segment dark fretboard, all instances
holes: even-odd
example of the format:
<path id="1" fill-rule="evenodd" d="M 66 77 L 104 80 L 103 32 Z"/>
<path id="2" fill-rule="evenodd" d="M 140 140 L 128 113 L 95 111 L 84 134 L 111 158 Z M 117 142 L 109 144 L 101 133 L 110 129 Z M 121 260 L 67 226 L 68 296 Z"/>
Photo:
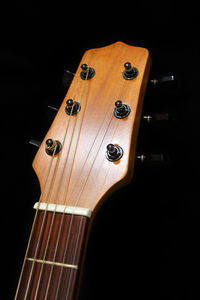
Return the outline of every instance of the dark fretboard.
<path id="1" fill-rule="evenodd" d="M 26 255 L 18 288 L 16 295 L 15 300 L 65 300 L 72 300 L 76 297 L 77 289 L 78 277 L 80 269 L 82 252 L 85 242 L 85 238 L 87 227 L 87 217 L 53 212 L 38 211 L 27 254 Z"/>

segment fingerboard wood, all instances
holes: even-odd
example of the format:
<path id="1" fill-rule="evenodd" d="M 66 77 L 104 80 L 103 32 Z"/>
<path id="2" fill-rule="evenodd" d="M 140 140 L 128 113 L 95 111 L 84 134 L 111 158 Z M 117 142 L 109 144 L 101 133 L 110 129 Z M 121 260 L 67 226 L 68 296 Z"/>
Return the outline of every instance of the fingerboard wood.
<path id="1" fill-rule="evenodd" d="M 46 211 L 38 211 L 37 216 L 25 261 L 19 288 L 17 295 L 16 300 L 32 300 L 36 299 L 59 300 L 72 300 L 76 297 L 78 277 L 80 271 L 82 254 L 85 243 L 85 239 L 87 228 L 88 218 L 84 216 L 71 215 Z"/>

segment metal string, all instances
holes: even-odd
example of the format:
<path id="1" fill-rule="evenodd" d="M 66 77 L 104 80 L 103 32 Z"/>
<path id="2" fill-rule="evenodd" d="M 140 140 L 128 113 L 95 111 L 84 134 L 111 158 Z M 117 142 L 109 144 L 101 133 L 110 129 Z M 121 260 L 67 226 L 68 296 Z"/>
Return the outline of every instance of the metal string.
<path id="1" fill-rule="evenodd" d="M 56 166 L 54 169 L 54 174 L 57 169 L 60 158 L 61 152 L 60 154 L 57 158 L 55 155 L 57 147 L 57 143 L 56 146 L 53 152 L 50 162 L 45 179 L 43 189 L 40 196 L 37 207 L 33 223 L 29 240 L 25 256 L 21 272 L 20 276 L 19 281 L 16 292 L 15 299 L 17 299 L 17 297 L 19 290 L 20 284 L 21 282 L 27 256 L 29 250 L 30 244 L 36 221 L 40 205 L 47 183 L 48 179 L 52 166 L 54 158 L 58 159 L 57 160 L 56 162 Z M 44 224 L 44 222 L 48 208 L 49 202 L 48 200 L 47 204 L 46 209 L 44 213 L 42 224 L 40 231 L 35 253 L 32 265 L 31 271 L 29 275 L 28 284 L 27 286 L 25 295 L 24 300 L 27 298 L 29 288 L 34 265 L 35 261 L 36 253 L 37 255 L 38 248 L 40 241 L 40 239 Z M 70 114 L 67 125 L 64 138 L 65 140 L 71 116 L 71 114 Z M 49 196 L 49 194 L 51 189 L 52 183 L 54 180 L 55 176 L 53 176 L 48 193 Z M 73 105 L 72 108 L 71 113 L 73 110 Z M 49 199 L 49 197 L 46 198 Z"/>
<path id="2" fill-rule="evenodd" d="M 88 174 L 84 185 L 81 190 L 79 194 L 79 196 L 74 206 L 75 208 L 77 205 L 79 200 L 82 193 L 84 189 L 88 179 L 97 156 L 99 152 L 105 137 L 110 125 L 112 120 L 113 120 L 113 114 L 112 114 L 108 124 L 107 123 L 107 128 L 105 132 L 102 140 L 96 155 L 94 159 Z M 56 296 L 55 300 L 57 299 L 59 288 L 61 281 L 61 277 L 63 270 L 63 266 L 59 276 L 59 281 L 57 285 L 57 289 Z M 87 156 L 86 160 L 87 160 L 87 159 L 97 137 L 104 122 L 105 121 L 103 121 L 97 134 L 90 150 Z M 69 234 L 68 237 L 69 237 L 72 225 L 73 219 L 74 214 L 72 214 L 72 217 L 70 221 L 69 232 L 68 230 Z M 69 292 L 69 287 L 71 283 L 72 275 L 72 271 L 74 270 L 70 270 L 70 278 L 68 286 L 68 290 Z M 63 257 L 63 263 L 65 258 L 67 250 L 68 243 L 67 241 L 65 248 L 65 253 Z M 85 165 L 86 161 L 85 160 L 85 162 L 80 172 L 80 174 L 81 174 Z M 75 249 L 74 260 L 75 260 L 77 249 L 76 247 Z M 79 231 L 80 231 L 81 225 L 80 223 L 79 227 Z M 65 203 L 67 202 L 67 198 L 66 197 Z M 77 246 L 78 244 L 78 237 L 77 239 Z M 108 109 L 108 113 L 109 111 L 111 109 Z M 115 121 L 117 121 L 116 118 Z M 115 128 L 115 130 L 114 133 L 116 130 Z M 123 82 L 124 84 L 124 81 Z M 113 103 L 112 104 L 113 106 Z M 73 191 L 72 192 L 73 194 Z M 75 210 L 74 211 L 75 213 Z M 53 266 L 52 267 L 53 269 Z"/>
<path id="3" fill-rule="evenodd" d="M 20 276 L 16 292 L 15 299 L 16 300 L 19 290 L 20 284 L 21 282 L 24 269 L 27 256 L 29 249 L 30 244 L 32 237 L 33 232 L 37 217 L 39 209 L 39 205 L 41 201 L 43 194 L 44 189 L 45 191 L 45 188 L 49 175 L 52 165 L 54 159 L 54 155 L 57 147 L 55 147 L 55 149 L 51 158 L 49 166 L 47 172 L 44 184 L 44 188 L 42 192 L 41 193 L 41 194 L 36 211 L 33 223 L 30 236 L 28 243 L 27 249 L 26 251 L 24 260 Z"/>
<path id="4" fill-rule="evenodd" d="M 80 192 L 75 206 L 76 206 L 84 189 L 88 179 L 94 163 L 96 159 L 98 153 L 102 145 L 104 139 L 106 135 L 108 129 L 110 125 L 112 118 L 113 120 L 113 114 L 109 121 L 109 123 L 107 129 L 105 133 L 102 141 L 99 148 L 94 160 L 92 164 L 88 175 L 85 183 Z M 105 118 L 104 119 L 99 129 L 91 148 L 88 154 L 84 164 L 82 168 L 81 173 L 89 156 L 91 150 L 94 144 L 99 133 L 101 128 L 103 125 Z M 54 259 L 57 251 L 58 241 L 60 236 L 61 228 L 63 222 L 63 218 L 64 214 L 63 214 L 60 227 L 57 241 L 56 250 L 54 255 Z M 51 272 L 49 278 L 48 284 L 48 288 L 45 295 L 45 299 L 47 299 L 47 296 L 51 278 L 52 271 L 53 269 L 53 264 L 51 267 Z M 68 157 L 68 155 L 64 166 L 63 171 L 61 178 L 62 179 Z M 72 224 L 73 218 L 74 215 L 72 213 L 72 217 L 69 230 L 69 234 L 71 230 L 71 224 Z M 65 203 L 67 200 L 67 196 L 69 184 L 70 180 L 69 180 L 66 192 L 66 198 Z M 49 234 L 48 241 L 49 243 L 49 239 L 52 228 L 53 221 L 52 221 Z M 69 153 L 71 147 L 71 143 L 73 139 L 73 133 L 72 136 L 69 149 L 68 148 L 68 153 Z M 48 242 L 45 250 L 45 254 L 44 257 L 45 257 L 48 245 Z M 74 259 L 75 259 L 77 248 L 77 247 L 75 248 L 75 252 Z M 73 163 L 70 174 L 70 178 L 71 176 L 73 167 Z M 56 298 L 57 298 L 58 292 L 58 288 L 57 286 Z M 66 255 L 67 247 L 65 249 L 65 253 Z M 81 225 L 80 223 L 79 231 L 80 231 Z M 77 238 L 77 244 L 78 246 L 78 239 L 80 238 Z M 42 271 L 41 273 L 40 271 L 40 279 L 41 277 Z M 55 209 L 54 216 L 56 211 L 56 206 Z M 36 292 L 35 299 L 36 299 L 37 294 Z M 60 183 L 59 186 L 61 184 L 61 180 L 60 179 Z M 46 211 L 48 207 L 47 205 L 46 209 Z M 67 241 L 66 246 L 67 246 L 68 242 Z M 70 275 L 70 279 L 71 277 L 73 275 Z M 59 286 L 60 284 L 60 279 L 59 281 Z M 39 281 L 38 283 L 38 287 L 39 287 Z M 68 292 L 69 290 L 69 285 L 68 287 Z M 74 158 L 75 160 L 75 156 L 74 154 Z M 68 234 L 68 238 L 69 240 L 69 236 Z M 71 278 L 69 281 L 71 282 Z M 38 292 L 38 288 L 37 289 Z"/>
<path id="5" fill-rule="evenodd" d="M 61 185 L 62 179 L 65 169 L 68 158 L 69 153 L 71 146 L 76 125 L 77 121 L 77 116 L 76 118 L 75 125 L 74 125 L 71 139 L 70 140 L 70 145 L 68 149 L 67 157 L 64 165 L 62 174 L 59 182 L 57 190 L 57 194 L 58 194 L 60 185 Z M 46 245 L 45 250 L 43 257 L 43 261 L 44 260 L 48 249 L 48 246 L 52 229 L 53 227 L 53 223 L 55 216 L 57 205 L 58 204 L 56 201 L 55 209 L 54 209 L 52 218 L 49 232 L 48 233 L 48 237 Z M 44 263 L 43 262 L 40 270 L 39 279 L 37 285 L 36 291 L 34 299 L 36 299 L 38 292 L 41 278 L 44 265 Z M 46 291 L 45 300 L 46 298 L 48 293 L 49 283 Z M 65 137 L 63 143 L 64 146 L 65 139 L 67 134 L 68 128 L 67 129 L 65 133 Z M 57 249 L 58 244 L 59 236 L 57 239 L 56 247 Z M 55 250 L 53 261 L 54 261 L 56 255 L 56 251 Z M 88 70 L 86 76 L 86 80 L 87 80 L 89 69 Z M 61 226 L 60 225 L 59 234 L 60 235 L 61 230 Z M 47 211 L 48 207 L 47 205 L 45 212 Z M 83 86 L 82 95 L 83 93 L 84 88 Z M 72 114 L 73 108 L 73 106 L 71 112 Z M 82 97 L 81 95 L 80 100 Z M 70 115 L 71 118 L 71 114 Z M 83 118 L 82 119 L 83 121 Z M 54 177 L 55 179 L 55 176 Z"/>

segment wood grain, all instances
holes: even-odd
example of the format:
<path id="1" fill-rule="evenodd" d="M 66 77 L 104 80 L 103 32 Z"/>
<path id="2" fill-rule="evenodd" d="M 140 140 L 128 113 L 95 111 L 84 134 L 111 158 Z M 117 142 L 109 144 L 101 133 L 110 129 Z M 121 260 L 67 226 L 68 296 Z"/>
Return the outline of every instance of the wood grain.
<path id="1" fill-rule="evenodd" d="M 118 188 L 123 184 L 128 183 L 133 173 L 136 144 L 145 91 L 150 69 L 150 57 L 147 49 L 127 45 L 121 42 L 116 42 L 114 44 L 101 48 L 86 51 L 79 65 L 75 76 L 63 102 L 46 136 L 39 149 L 33 162 L 33 167 L 38 177 L 41 188 L 41 201 L 45 202 L 76 206 L 91 208 L 93 210 L 99 206 L 106 197 L 113 189 Z M 51 157 L 46 154 L 45 149 L 45 141 L 49 138 L 59 140 L 62 145 L 62 151 L 54 157 L 51 169 L 47 178 Z M 124 153 L 122 158 L 116 162 L 110 162 L 105 158 L 106 146 L 110 143 L 120 145 L 123 149 Z M 114 104 L 119 99 L 131 107 L 131 112 L 129 116 L 124 119 L 118 119 L 113 116 Z M 124 63 L 129 61 L 138 69 L 139 73 L 135 79 L 131 80 L 125 80 L 122 75 Z M 76 115 L 70 117 L 65 112 L 66 100 L 70 98 L 81 103 L 81 111 Z M 81 66 L 84 62 L 95 69 L 95 76 L 91 79 L 83 81 L 80 77 Z M 65 143 L 63 144 L 65 133 L 66 135 Z"/>
<path id="2" fill-rule="evenodd" d="M 39 210 L 37 217 L 28 251 L 27 257 L 23 271 L 18 293 L 16 299 L 19 300 L 25 299 L 26 291 L 27 293 L 26 299 L 32 300 L 36 297 L 39 299 L 44 299 L 53 300 L 58 299 L 60 300 L 65 299 L 72 300 L 78 291 L 77 285 L 79 277 L 82 261 L 83 249 L 85 245 L 85 238 L 87 231 L 87 225 L 88 221 L 86 217 L 70 215 L 65 214 L 48 212 L 46 214 Z M 46 263 L 45 261 L 64 264 L 77 265 L 78 269 L 69 268 Z M 52 231 L 50 231 L 51 222 L 53 224 Z M 60 229 L 61 229 L 60 234 L 58 234 Z"/>

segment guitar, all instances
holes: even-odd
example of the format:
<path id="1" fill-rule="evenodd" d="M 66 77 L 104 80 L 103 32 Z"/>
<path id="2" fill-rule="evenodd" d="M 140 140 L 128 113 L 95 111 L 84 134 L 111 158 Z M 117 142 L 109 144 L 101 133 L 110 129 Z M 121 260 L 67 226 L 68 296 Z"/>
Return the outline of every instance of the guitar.
<path id="1" fill-rule="evenodd" d="M 137 137 L 139 129 L 144 97 L 151 65 L 148 49 L 130 46 L 121 42 L 117 42 L 111 45 L 96 49 L 91 49 L 85 52 L 64 100 L 33 161 L 33 167 L 40 183 L 41 193 L 39 200 L 34 204 L 35 216 L 14 300 L 33 300 L 37 299 L 52 300 L 74 300 L 78 297 L 87 246 L 89 235 L 96 213 L 105 200 L 116 190 L 129 183 L 133 175 Z"/>

